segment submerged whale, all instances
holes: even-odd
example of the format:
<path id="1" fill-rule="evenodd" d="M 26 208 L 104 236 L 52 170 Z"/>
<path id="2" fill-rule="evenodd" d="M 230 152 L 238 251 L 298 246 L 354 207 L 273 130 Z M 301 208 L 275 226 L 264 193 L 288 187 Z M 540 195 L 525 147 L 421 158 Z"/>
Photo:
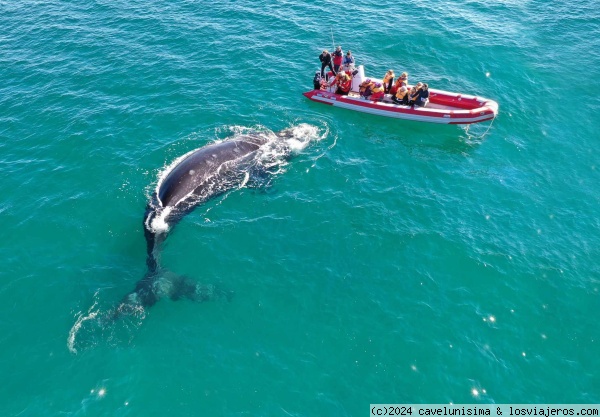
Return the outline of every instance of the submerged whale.
<path id="1" fill-rule="evenodd" d="M 275 133 L 265 132 L 244 134 L 194 150 L 178 159 L 160 180 L 147 206 L 144 218 L 144 230 L 147 246 L 147 273 L 136 285 L 134 290 L 125 296 L 115 311 L 115 316 L 126 314 L 140 307 L 150 307 L 162 297 L 167 296 L 174 300 L 183 299 L 202 301 L 222 297 L 230 298 L 230 294 L 210 285 L 204 286 L 185 276 L 175 276 L 164 271 L 159 264 L 159 254 L 161 245 L 172 227 L 183 217 L 200 204 L 231 189 L 240 188 L 257 178 L 267 177 L 297 150 L 307 145 L 307 129 L 313 126 L 302 125 Z"/>

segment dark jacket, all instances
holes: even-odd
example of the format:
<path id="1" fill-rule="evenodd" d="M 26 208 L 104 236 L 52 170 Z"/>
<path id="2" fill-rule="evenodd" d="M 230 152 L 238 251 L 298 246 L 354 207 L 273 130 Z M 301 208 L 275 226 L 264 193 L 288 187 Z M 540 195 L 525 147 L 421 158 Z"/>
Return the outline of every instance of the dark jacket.
<path id="1" fill-rule="evenodd" d="M 321 55 L 320 53 L 319 59 L 322 63 L 326 65 L 331 63 L 331 54 L 327 53 L 327 54 L 322 53 Z"/>
<path id="2" fill-rule="evenodd" d="M 416 100 L 417 104 L 422 105 L 429 99 L 429 90 L 425 90 L 421 89 L 418 92 L 418 97 Z"/>

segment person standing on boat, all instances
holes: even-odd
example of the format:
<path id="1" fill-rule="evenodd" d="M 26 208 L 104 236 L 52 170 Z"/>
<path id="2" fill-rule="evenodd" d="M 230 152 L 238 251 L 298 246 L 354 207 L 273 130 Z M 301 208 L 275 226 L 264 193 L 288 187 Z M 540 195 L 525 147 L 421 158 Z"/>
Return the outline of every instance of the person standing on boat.
<path id="1" fill-rule="evenodd" d="M 424 107 L 428 104 L 429 100 L 429 96 L 428 85 L 429 84 L 423 83 L 421 87 L 418 91 L 418 95 L 415 101 L 415 105 L 422 107 Z"/>
<path id="2" fill-rule="evenodd" d="M 393 70 L 391 69 L 386 72 L 386 73 L 383 78 L 384 93 L 386 94 L 390 93 L 390 91 L 392 88 L 393 83 L 395 75 Z"/>
<path id="3" fill-rule="evenodd" d="M 318 57 L 321 63 L 321 76 L 325 78 L 325 74 L 324 71 L 325 67 L 329 66 L 329 67 L 335 76 L 336 72 L 332 66 L 332 59 L 331 55 L 327 50 L 323 50 L 322 54 Z"/>
<path id="4" fill-rule="evenodd" d="M 355 65 L 355 61 L 350 50 L 349 50 L 343 60 L 343 69 L 347 72 L 352 72 L 354 69 Z"/>
<path id="5" fill-rule="evenodd" d="M 343 52 L 341 46 L 338 46 L 333 54 L 333 64 L 335 73 L 339 72 L 341 65 L 342 67 L 343 57 L 344 59 Z"/>

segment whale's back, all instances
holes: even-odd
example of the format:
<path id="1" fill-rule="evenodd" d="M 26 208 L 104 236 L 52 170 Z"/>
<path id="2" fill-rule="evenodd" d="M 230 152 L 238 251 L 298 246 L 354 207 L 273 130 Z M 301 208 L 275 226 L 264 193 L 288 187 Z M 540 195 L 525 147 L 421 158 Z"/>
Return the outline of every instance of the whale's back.
<path id="1" fill-rule="evenodd" d="M 202 186 L 214 182 L 217 176 L 222 176 L 237 167 L 237 160 L 244 160 L 257 151 L 263 141 L 255 137 L 232 140 L 213 144 L 200 148 L 190 154 L 172 169 L 160 185 L 157 194 L 161 207 L 175 207 Z"/>

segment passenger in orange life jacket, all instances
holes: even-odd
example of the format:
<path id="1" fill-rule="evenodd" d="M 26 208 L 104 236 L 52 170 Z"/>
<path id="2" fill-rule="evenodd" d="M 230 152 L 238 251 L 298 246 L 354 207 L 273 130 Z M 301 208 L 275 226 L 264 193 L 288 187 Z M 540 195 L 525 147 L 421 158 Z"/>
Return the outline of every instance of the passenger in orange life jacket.
<path id="1" fill-rule="evenodd" d="M 386 72 L 386 73 L 383 79 L 384 94 L 385 93 L 386 94 L 390 93 L 394 79 L 395 75 L 393 70 L 391 69 Z"/>
<path id="2" fill-rule="evenodd" d="M 396 82 L 389 93 L 393 96 L 397 93 L 398 89 L 402 86 L 407 86 L 408 80 L 408 74 L 404 71 L 396 81 Z"/>
<path id="3" fill-rule="evenodd" d="M 377 82 L 374 85 L 370 99 L 371 100 L 375 101 L 383 99 L 384 95 L 384 88 L 382 84 Z"/>
<path id="4" fill-rule="evenodd" d="M 408 84 L 408 74 L 407 72 L 403 72 L 400 76 L 399 79 L 399 81 L 406 85 Z"/>
<path id="5" fill-rule="evenodd" d="M 374 82 L 370 79 L 368 78 L 362 82 L 359 86 L 359 92 L 360 96 L 366 99 L 369 99 L 372 93 L 372 89 L 374 86 Z"/>
<path id="6" fill-rule="evenodd" d="M 336 94 L 344 95 L 348 95 L 351 88 L 351 77 L 344 71 L 340 71 L 336 76 L 336 78 L 332 81 L 331 85 L 335 84 L 337 85 Z"/>
<path id="7" fill-rule="evenodd" d="M 419 98 L 419 92 L 422 86 L 422 82 L 418 82 L 416 86 L 413 86 L 409 93 L 408 101 L 408 105 L 414 105 L 415 101 Z"/>
<path id="8" fill-rule="evenodd" d="M 397 104 L 401 104 L 406 105 L 408 104 L 408 90 L 406 86 L 407 85 L 401 85 L 398 89 L 395 95 L 395 96 L 392 97 L 392 101 Z"/>

